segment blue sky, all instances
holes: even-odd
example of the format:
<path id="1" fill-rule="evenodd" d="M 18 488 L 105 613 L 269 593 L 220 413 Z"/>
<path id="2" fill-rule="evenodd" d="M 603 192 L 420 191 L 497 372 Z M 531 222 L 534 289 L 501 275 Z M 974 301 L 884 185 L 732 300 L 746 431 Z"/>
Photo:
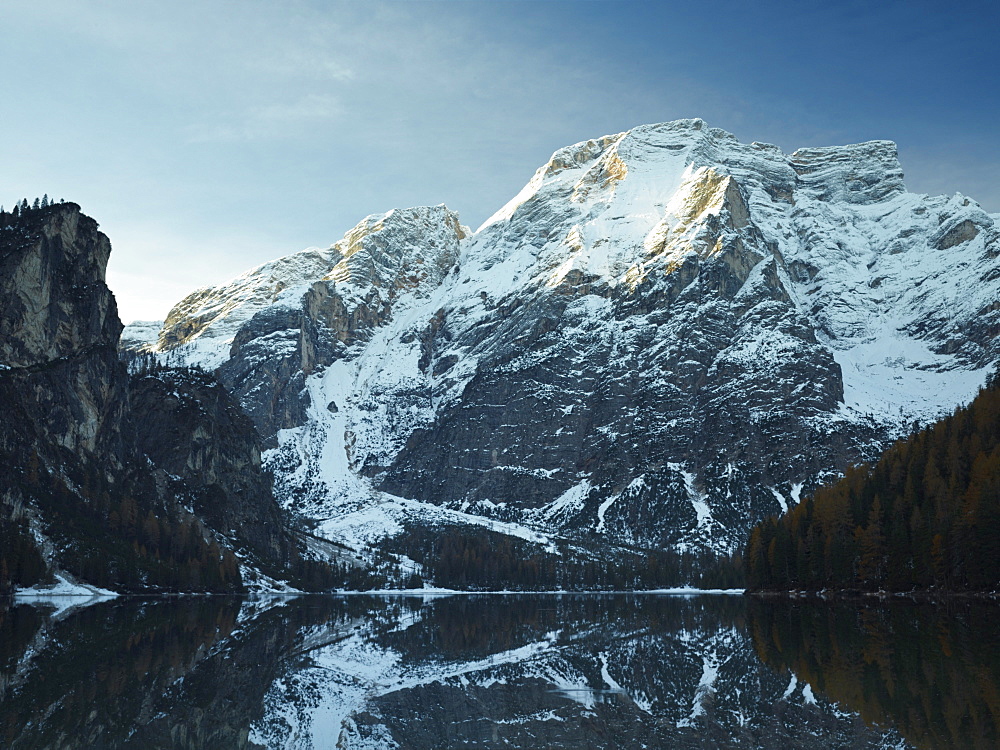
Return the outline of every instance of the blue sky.
<path id="1" fill-rule="evenodd" d="M 392 2 L 58 0 L 36 3 L 1 1 L 0 42 L 0 204 L 43 194 L 78 202 L 110 235 L 114 250 L 108 274 L 124 319 L 164 317 L 170 305 L 198 286 L 223 281 L 256 264 L 305 247 L 329 245 L 364 216 L 401 206 L 447 203 L 473 228 L 516 193 L 554 149 L 644 123 L 698 116 L 747 140 L 771 141 L 786 150 L 883 138 L 897 141 L 908 187 L 916 192 L 963 193 L 1000 212 L 1000 84 L 994 46 L 1000 24 L 998 3 L 862 2 L 631 2 L 627 0 Z"/>

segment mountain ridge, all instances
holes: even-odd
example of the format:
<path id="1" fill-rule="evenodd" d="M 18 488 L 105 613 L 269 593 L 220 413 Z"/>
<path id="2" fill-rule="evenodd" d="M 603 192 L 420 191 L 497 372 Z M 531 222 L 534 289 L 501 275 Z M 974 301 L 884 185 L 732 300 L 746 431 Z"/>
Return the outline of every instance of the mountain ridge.
<path id="1" fill-rule="evenodd" d="M 391 240 L 408 249 L 447 254 L 428 284 L 400 291 L 377 315 L 344 315 L 353 293 L 350 280 L 329 278 L 332 265 L 305 290 L 289 284 L 282 298 L 239 324 L 231 339 L 197 349 L 212 324 L 188 344 L 157 347 L 163 354 L 215 366 L 263 433 L 283 504 L 315 519 L 321 532 L 344 542 L 343 529 L 367 525 L 370 543 L 414 520 L 399 507 L 446 508 L 492 522 L 512 523 L 591 545 L 609 543 L 653 547 L 737 549 L 753 521 L 794 504 L 803 492 L 852 464 L 872 457 L 916 420 L 930 420 L 971 396 L 998 357 L 999 236 L 992 217 L 964 196 L 935 197 L 906 194 L 895 145 L 889 141 L 799 150 L 788 156 L 770 144 L 747 144 L 696 119 L 646 126 L 559 149 L 516 196 L 468 237 L 443 206 L 437 223 L 407 226 Z M 405 259 L 385 244 L 379 256 L 388 270 Z"/>

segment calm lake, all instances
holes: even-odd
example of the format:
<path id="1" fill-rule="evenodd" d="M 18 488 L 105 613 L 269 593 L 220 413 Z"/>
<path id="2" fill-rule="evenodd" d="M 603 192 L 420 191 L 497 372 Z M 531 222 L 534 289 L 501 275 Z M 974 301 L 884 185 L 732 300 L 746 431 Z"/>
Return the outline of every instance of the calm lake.
<path id="1" fill-rule="evenodd" d="M 1000 746 L 1000 607 L 985 602 L 854 604 L 749 599 L 741 596 L 556 595 L 416 597 L 351 595 L 253 599 L 207 597 L 164 600 L 117 600 L 60 612 L 50 606 L 8 605 L 0 610 L 0 746 L 7 748 L 636 748 L 995 748 Z"/>

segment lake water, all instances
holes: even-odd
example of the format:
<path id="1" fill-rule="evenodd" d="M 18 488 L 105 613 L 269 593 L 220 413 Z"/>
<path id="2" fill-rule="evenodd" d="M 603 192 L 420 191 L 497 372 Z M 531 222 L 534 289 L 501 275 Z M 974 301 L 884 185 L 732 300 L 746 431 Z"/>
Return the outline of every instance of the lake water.
<path id="1" fill-rule="evenodd" d="M 7 748 L 634 748 L 994 748 L 1000 746 L 1000 644 L 997 605 L 969 602 L 934 606 L 900 602 L 870 606 L 749 599 L 741 596 L 563 595 L 416 597 L 351 595 L 250 600 L 210 597 L 163 600 L 117 600 L 62 612 L 21 604 L 0 609 L 0 746 Z"/>

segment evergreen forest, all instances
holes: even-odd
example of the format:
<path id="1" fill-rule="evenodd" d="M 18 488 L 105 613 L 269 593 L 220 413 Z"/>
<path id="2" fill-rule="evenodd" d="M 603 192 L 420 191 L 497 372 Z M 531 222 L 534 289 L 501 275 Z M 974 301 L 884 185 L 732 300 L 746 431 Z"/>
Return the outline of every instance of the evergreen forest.
<path id="1" fill-rule="evenodd" d="M 995 374 L 972 402 L 946 418 L 895 443 L 875 465 L 861 465 L 848 470 L 840 481 L 823 487 L 784 516 L 768 518 L 753 529 L 744 553 L 749 590 L 817 590 L 983 592 L 1000 589 L 1000 412 L 1000 376 Z"/>

